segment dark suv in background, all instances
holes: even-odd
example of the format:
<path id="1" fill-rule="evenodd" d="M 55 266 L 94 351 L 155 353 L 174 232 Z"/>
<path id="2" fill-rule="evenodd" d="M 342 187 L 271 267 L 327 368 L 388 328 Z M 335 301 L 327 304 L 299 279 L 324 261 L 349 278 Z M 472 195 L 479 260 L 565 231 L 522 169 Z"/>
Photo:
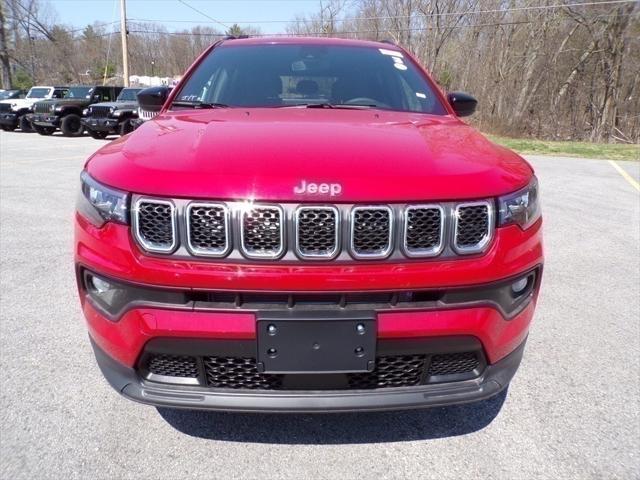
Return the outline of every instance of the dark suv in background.
<path id="1" fill-rule="evenodd" d="M 118 96 L 115 102 L 103 102 L 92 105 L 83 112 L 84 116 L 81 121 L 87 131 L 93 138 L 102 139 L 111 134 L 125 135 L 135 130 L 131 122 L 138 117 L 137 113 L 138 109 L 137 93 L 141 91 L 141 88 L 124 88 Z"/>
<path id="2" fill-rule="evenodd" d="M 81 136 L 84 130 L 81 120 L 84 110 L 91 105 L 96 103 L 114 101 L 124 87 L 112 86 L 72 86 L 63 99 L 55 100 L 47 100 L 34 104 L 34 113 L 28 117 L 35 131 L 42 135 L 52 135 L 58 127 L 65 136 Z"/>

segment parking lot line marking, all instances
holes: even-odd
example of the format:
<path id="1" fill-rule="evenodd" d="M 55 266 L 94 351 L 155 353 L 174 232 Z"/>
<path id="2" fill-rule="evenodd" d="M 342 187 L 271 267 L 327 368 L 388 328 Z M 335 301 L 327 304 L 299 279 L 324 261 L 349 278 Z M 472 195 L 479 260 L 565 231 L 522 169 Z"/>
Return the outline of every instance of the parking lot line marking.
<path id="1" fill-rule="evenodd" d="M 633 178 L 613 160 L 609 160 L 609 162 L 618 172 L 624 178 L 637 190 L 640 191 L 640 184 Z"/>

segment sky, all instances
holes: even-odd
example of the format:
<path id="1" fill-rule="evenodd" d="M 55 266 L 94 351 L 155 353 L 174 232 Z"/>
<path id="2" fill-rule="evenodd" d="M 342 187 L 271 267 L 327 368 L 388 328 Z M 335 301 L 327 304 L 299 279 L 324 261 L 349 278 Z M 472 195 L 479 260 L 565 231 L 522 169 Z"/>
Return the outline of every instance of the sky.
<path id="1" fill-rule="evenodd" d="M 152 20 L 164 25 L 168 30 L 186 29 L 201 24 L 224 30 L 222 26 L 213 22 L 208 16 L 226 25 L 237 23 L 243 26 L 242 22 L 248 22 L 255 26 L 259 26 L 263 33 L 281 33 L 285 31 L 286 23 L 258 23 L 293 19 L 297 15 L 308 14 L 319 10 L 319 0 L 186 0 L 126 0 L 127 17 L 132 20 L 139 19 Z M 108 23 L 119 19 L 119 8 L 120 0 L 49 0 L 48 3 L 58 22 L 78 28 L 96 22 Z M 190 8 L 185 3 L 204 13 L 199 13 Z"/>

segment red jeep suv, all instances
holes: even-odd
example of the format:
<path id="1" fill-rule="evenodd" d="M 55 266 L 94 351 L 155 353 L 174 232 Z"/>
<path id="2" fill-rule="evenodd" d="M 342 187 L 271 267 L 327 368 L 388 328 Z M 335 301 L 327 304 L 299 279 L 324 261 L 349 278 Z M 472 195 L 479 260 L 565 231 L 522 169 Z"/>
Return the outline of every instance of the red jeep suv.
<path id="1" fill-rule="evenodd" d="M 140 105 L 149 111 L 162 104 L 160 114 L 132 133 L 101 148 L 85 164 L 75 220 L 75 261 L 80 297 L 97 361 L 108 382 L 125 397 L 156 406 L 243 411 L 333 411 L 399 409 L 468 402 L 488 398 L 506 387 L 519 365 L 538 296 L 543 262 L 541 219 L 537 181 L 531 166 L 515 153 L 493 144 L 458 118 L 473 113 L 477 101 L 464 93 L 443 94 L 410 54 L 393 44 L 321 38 L 250 38 L 219 41 L 202 54 L 171 92 L 158 87 L 140 93 Z"/>

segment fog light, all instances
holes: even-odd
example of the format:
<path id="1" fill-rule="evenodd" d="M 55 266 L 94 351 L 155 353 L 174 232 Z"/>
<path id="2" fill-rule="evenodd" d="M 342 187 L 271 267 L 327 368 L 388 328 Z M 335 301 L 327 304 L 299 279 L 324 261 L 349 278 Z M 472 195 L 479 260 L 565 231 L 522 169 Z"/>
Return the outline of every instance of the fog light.
<path id="1" fill-rule="evenodd" d="M 518 280 L 511 285 L 511 286 L 513 293 L 518 294 L 522 293 L 526 288 L 528 284 L 528 281 L 529 277 L 525 277 Z"/>
<path id="2" fill-rule="evenodd" d="M 107 281 L 97 277 L 93 276 L 91 278 L 92 284 L 94 288 L 98 294 L 102 294 L 112 289 L 112 285 L 108 282 Z"/>

